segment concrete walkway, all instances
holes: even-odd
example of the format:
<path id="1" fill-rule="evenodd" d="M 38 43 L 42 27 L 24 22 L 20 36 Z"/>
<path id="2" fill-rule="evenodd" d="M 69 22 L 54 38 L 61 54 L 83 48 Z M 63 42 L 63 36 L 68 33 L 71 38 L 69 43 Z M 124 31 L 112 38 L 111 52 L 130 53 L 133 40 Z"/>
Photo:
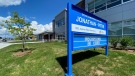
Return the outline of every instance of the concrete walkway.
<path id="1" fill-rule="evenodd" d="M 12 43 L 8 43 L 2 42 L 0 44 L 0 49 L 1 49 L 10 45 L 12 45 Z"/>
<path id="2" fill-rule="evenodd" d="M 10 43 L 4 42 L 0 42 L 0 49 L 1 49 L 10 45 L 17 44 L 23 44 L 21 43 Z M 40 42 L 25 42 L 28 43 L 42 43 Z"/>

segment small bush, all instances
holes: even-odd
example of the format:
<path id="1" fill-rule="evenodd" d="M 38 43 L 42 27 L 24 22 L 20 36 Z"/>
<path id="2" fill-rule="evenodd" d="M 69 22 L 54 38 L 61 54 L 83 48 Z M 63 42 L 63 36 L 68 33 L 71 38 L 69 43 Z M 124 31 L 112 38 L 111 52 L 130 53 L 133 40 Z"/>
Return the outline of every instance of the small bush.
<path id="1" fill-rule="evenodd" d="M 67 44 L 67 40 L 63 40 L 62 43 Z"/>
<path id="2" fill-rule="evenodd" d="M 58 42 L 58 39 L 52 39 L 53 42 Z"/>
<path id="3" fill-rule="evenodd" d="M 132 37 L 128 36 L 124 36 L 124 37 L 120 39 L 121 48 L 124 49 L 128 46 L 133 46 L 134 44 L 134 39 Z"/>
<path id="4" fill-rule="evenodd" d="M 67 44 L 67 40 L 63 41 L 66 43 L 64 44 Z"/>
<path id="5" fill-rule="evenodd" d="M 118 42 L 119 44 L 119 38 L 115 37 L 114 37 L 112 38 L 111 38 L 109 42 L 110 42 L 114 49 L 115 47 L 116 49 Z"/>
<path id="6" fill-rule="evenodd" d="M 111 49 L 111 46 L 108 46 L 108 49 Z"/>

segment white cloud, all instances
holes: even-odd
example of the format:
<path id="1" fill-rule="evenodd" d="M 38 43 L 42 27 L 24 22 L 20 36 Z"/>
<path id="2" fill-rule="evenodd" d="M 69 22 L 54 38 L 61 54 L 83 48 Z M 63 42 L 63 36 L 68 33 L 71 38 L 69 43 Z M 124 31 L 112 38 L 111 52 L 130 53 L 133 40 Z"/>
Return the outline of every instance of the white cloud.
<path id="1" fill-rule="evenodd" d="M 52 32 L 52 22 L 51 22 L 48 24 L 42 25 L 44 24 L 38 24 L 38 22 L 36 21 L 32 21 L 31 24 L 32 26 L 31 27 L 37 30 L 33 32 L 35 33 L 33 34 L 38 34 L 46 31 L 47 32 Z M 7 32 L 7 29 L 2 27 L 0 27 L 0 36 L 3 35 L 7 34 L 10 35 L 10 34 L 11 33 Z M 0 24 L 4 24 L 3 20 L 9 20 L 11 17 L 12 16 L 2 17 L 0 15 Z"/>
<path id="2" fill-rule="evenodd" d="M 6 36 L 11 37 L 13 36 L 8 32 L 6 28 L 0 26 L 0 36 L 3 37 L 8 37 Z M 12 17 L 11 16 L 3 17 L 0 16 L 0 24 L 4 24 L 4 22 L 2 21 L 8 20 Z"/>
<path id="3" fill-rule="evenodd" d="M 52 22 L 51 22 L 48 24 L 43 25 L 45 26 L 45 31 L 52 32 Z"/>
<path id="4" fill-rule="evenodd" d="M 32 19 L 36 19 L 36 17 L 29 17 Z"/>
<path id="5" fill-rule="evenodd" d="M 52 22 L 51 22 L 48 24 L 42 25 L 44 24 L 38 24 L 38 22 L 37 21 L 33 21 L 31 22 L 32 26 L 31 27 L 37 30 L 33 32 L 35 33 L 33 34 L 37 34 L 47 31 L 48 32 L 52 32 Z"/>
<path id="6" fill-rule="evenodd" d="M 0 16 L 0 24 L 4 24 L 4 22 L 2 21 L 8 20 L 12 17 L 11 16 L 3 17 Z"/>
<path id="7" fill-rule="evenodd" d="M 23 1 L 25 3 L 26 0 L 0 0 L 0 6 L 5 6 L 16 5 L 20 5 Z"/>
<path id="8" fill-rule="evenodd" d="M 30 21 L 29 20 L 26 16 L 25 19 L 26 21 Z"/>
<path id="9" fill-rule="evenodd" d="M 0 30 L 0 35 L 1 35 L 5 34 L 7 29 L 2 27 Z"/>

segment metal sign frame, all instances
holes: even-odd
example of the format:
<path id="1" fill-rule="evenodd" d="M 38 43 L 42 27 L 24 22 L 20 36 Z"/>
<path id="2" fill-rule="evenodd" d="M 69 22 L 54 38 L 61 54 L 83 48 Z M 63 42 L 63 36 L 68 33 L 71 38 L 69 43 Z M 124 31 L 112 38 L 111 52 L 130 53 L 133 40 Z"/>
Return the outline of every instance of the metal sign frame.
<path id="1" fill-rule="evenodd" d="M 64 75 L 69 76 L 74 76 L 74 74 L 72 72 L 72 51 L 79 50 L 81 50 L 86 49 L 99 47 L 104 46 L 106 47 L 105 51 L 105 55 L 108 55 L 108 26 L 107 21 L 96 16 L 84 10 L 79 8 L 76 6 L 69 3 L 67 5 L 67 42 L 68 40 L 67 45 L 67 73 Z M 91 38 L 92 37 L 97 37 L 93 39 L 99 39 L 99 37 L 101 41 L 102 37 L 104 41 L 100 43 L 105 43 L 104 45 L 102 44 L 97 46 L 97 45 L 90 46 L 86 46 L 86 48 L 83 48 L 81 47 L 77 49 L 73 46 L 75 46 L 74 39 L 75 41 L 75 35 L 77 39 L 78 37 L 78 40 L 82 38 L 84 38 L 84 36 L 87 36 Z M 89 18 L 90 19 L 92 20 L 87 20 L 81 19 L 81 16 L 80 19 L 80 23 L 75 22 L 75 20 L 74 20 L 77 15 L 81 15 L 78 13 L 83 13 L 81 14 Z M 81 30 L 78 31 L 78 29 L 77 31 L 78 27 L 81 27 Z M 91 31 L 91 29 L 93 30 L 95 31 Z M 98 26 L 95 25 L 98 24 Z M 86 28 L 88 29 L 83 29 Z M 76 45 L 79 46 L 81 45 Z M 78 21 L 77 19 L 76 21 Z M 94 26 L 91 26 L 92 25 Z M 102 28 L 103 27 L 105 28 Z"/>

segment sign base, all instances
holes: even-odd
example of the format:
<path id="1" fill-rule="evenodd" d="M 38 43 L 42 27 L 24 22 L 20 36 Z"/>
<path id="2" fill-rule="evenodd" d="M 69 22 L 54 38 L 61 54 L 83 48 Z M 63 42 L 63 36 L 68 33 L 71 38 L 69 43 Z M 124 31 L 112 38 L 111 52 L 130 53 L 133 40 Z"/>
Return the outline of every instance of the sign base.
<path id="1" fill-rule="evenodd" d="M 65 76 L 74 76 L 74 74 L 68 75 L 66 72 Z"/>

